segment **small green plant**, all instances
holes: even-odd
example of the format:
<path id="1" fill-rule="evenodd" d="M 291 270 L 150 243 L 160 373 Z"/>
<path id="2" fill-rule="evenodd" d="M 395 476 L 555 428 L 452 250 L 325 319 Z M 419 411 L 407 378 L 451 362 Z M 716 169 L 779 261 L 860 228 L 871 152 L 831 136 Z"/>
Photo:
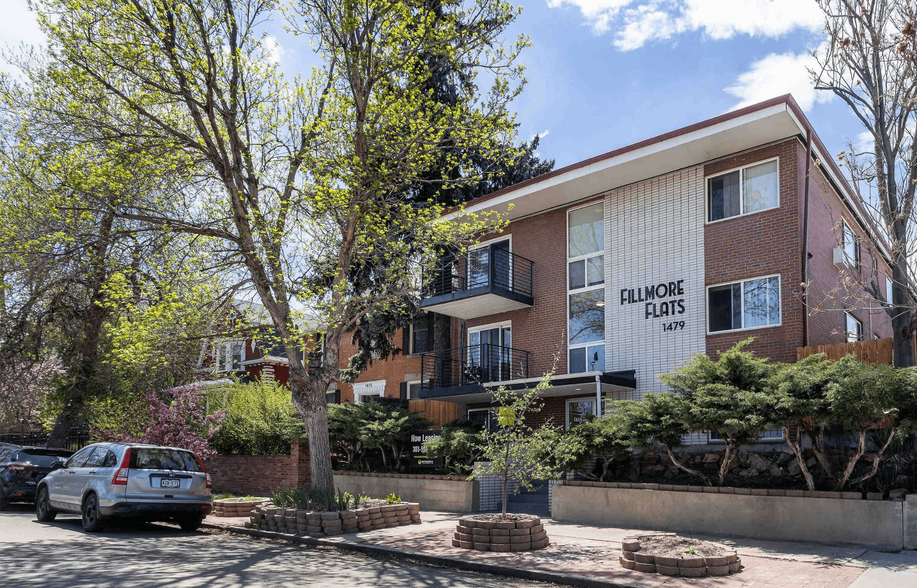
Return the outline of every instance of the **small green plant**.
<path id="1" fill-rule="evenodd" d="M 234 498 L 233 494 L 231 493 L 222 493 L 220 494 L 212 495 L 212 499 L 213 501 L 224 500 Z"/>
<path id="2" fill-rule="evenodd" d="M 364 493 L 361 492 L 359 497 L 355 498 L 354 505 L 355 508 L 359 508 L 361 504 L 365 506 L 369 504 L 370 497 Z"/>
<path id="3" fill-rule="evenodd" d="M 401 502 L 401 497 L 397 496 L 393 493 L 392 493 L 388 495 L 387 495 L 385 499 L 387 504 L 396 504 Z"/>
<path id="4" fill-rule="evenodd" d="M 696 555 L 696 553 L 695 549 L 693 545 L 689 545 L 683 552 L 692 555 Z"/>
<path id="5" fill-rule="evenodd" d="M 276 492 L 272 492 L 272 502 L 275 506 L 285 508 L 294 508 L 302 510 L 308 510 L 310 506 L 310 497 L 306 491 L 294 489 L 284 488 Z"/>
<path id="6" fill-rule="evenodd" d="M 333 506 L 339 511 L 348 510 L 349 505 L 354 498 L 351 493 L 338 490 L 337 494 L 333 502 Z"/>

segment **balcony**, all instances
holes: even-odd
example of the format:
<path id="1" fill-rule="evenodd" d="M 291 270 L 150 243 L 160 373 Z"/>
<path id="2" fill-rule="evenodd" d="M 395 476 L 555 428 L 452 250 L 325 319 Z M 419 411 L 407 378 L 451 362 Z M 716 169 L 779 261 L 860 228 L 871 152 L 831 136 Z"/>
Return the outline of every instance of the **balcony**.
<path id="1" fill-rule="evenodd" d="M 533 294 L 533 262 L 509 251 L 507 240 L 495 244 L 470 250 L 463 255 L 449 255 L 441 258 L 434 268 L 424 268 L 420 307 L 425 310 L 467 320 L 489 315 L 531 307 L 534 303 Z"/>
<path id="2" fill-rule="evenodd" d="M 471 346 L 425 353 L 421 355 L 422 373 L 420 398 L 433 398 L 458 395 L 483 391 L 486 384 L 525 379 L 529 377 L 530 352 L 492 344 L 480 344 Z"/>

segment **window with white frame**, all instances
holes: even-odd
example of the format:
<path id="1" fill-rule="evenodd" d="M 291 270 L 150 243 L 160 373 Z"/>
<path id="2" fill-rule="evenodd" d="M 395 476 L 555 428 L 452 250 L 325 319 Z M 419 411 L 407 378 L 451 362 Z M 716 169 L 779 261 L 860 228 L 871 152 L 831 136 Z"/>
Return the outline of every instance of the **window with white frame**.
<path id="1" fill-rule="evenodd" d="M 842 221 L 842 243 L 841 243 L 847 262 L 848 266 L 854 266 L 858 265 L 860 260 L 859 241 L 851 227 L 844 221 Z"/>
<path id="2" fill-rule="evenodd" d="M 862 322 L 857 319 L 851 314 L 849 312 L 845 312 L 846 341 L 849 343 L 853 343 L 862 340 L 863 336 L 863 329 Z"/>
<path id="3" fill-rule="evenodd" d="M 888 276 L 885 277 L 886 287 L 886 301 L 892 304 L 893 300 L 893 283 L 892 279 Z"/>
<path id="4" fill-rule="evenodd" d="M 510 380 L 520 376 L 520 365 L 513 366 L 512 347 L 512 330 L 511 321 L 471 328 L 468 331 L 468 346 L 466 354 L 467 369 L 469 374 L 480 382 L 493 382 Z"/>
<path id="5" fill-rule="evenodd" d="M 604 202 L 594 204 L 568 211 L 568 373 L 576 373 L 605 370 L 605 299 L 604 276 Z"/>
<path id="6" fill-rule="evenodd" d="M 708 287 L 708 302 L 709 332 L 715 332 L 756 328 L 779 325 L 781 321 L 780 294 L 780 276 L 768 276 L 739 282 Z"/>
<path id="7" fill-rule="evenodd" d="M 778 160 L 774 159 L 761 163 L 747 166 L 708 178 L 707 183 L 708 195 L 708 222 L 716 221 L 779 207 L 779 183 Z"/>
<path id="8" fill-rule="evenodd" d="M 378 381 L 374 381 L 358 383 L 353 383 L 354 403 L 358 404 L 364 402 L 370 397 L 384 397 L 386 381 L 384 380 L 380 380 Z"/>
<path id="9" fill-rule="evenodd" d="M 596 399 L 594 395 L 593 397 L 576 398 L 566 399 L 566 415 L 565 420 L 567 430 L 573 426 L 587 422 L 595 418 Z"/>
<path id="10" fill-rule="evenodd" d="M 215 345 L 215 371 L 220 372 L 238 371 L 242 369 L 241 362 L 245 361 L 246 355 L 245 351 L 247 343 L 243 340 L 236 340 L 234 341 L 226 341 L 220 344 Z"/>

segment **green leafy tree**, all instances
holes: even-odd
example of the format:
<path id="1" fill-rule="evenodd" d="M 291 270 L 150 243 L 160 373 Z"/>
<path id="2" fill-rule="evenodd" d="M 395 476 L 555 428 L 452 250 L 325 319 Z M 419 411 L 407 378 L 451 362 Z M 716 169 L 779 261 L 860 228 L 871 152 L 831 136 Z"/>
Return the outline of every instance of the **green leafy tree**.
<path id="1" fill-rule="evenodd" d="M 430 440 L 425 443 L 425 449 L 430 457 L 444 459 L 444 467 L 447 471 L 467 474 L 471 472 L 473 463 L 478 460 L 481 455 L 481 447 L 483 428 L 481 423 L 465 419 L 455 419 L 443 424 L 441 436 Z"/>
<path id="2" fill-rule="evenodd" d="M 725 454 L 719 470 L 719 485 L 723 485 L 731 463 L 739 446 L 755 441 L 768 428 L 769 422 L 766 400 L 770 395 L 769 380 L 774 368 L 765 360 L 743 349 L 753 340 L 748 339 L 740 342 L 714 360 L 705 355 L 697 354 L 683 366 L 671 374 L 660 374 L 660 379 L 682 397 L 688 405 L 688 409 L 684 414 L 690 429 L 716 431 L 725 443 Z"/>
<path id="3" fill-rule="evenodd" d="M 253 0 L 226 2 L 142 0 L 126 3 L 115 0 L 37 0 L 34 4 L 50 45 L 51 84 L 42 107 L 57 122 L 82 129 L 91 139 L 117 140 L 123 150 L 148 154 L 158 149 L 178 168 L 182 182 L 169 196 L 142 203 L 115 202 L 116 216 L 150 227 L 210 237 L 221 245 L 224 269 L 245 278 L 288 352 L 292 400 L 307 423 L 313 484 L 320 489 L 333 489 L 325 391 L 338 376 L 341 338 L 368 315 L 401 307 L 406 294 L 413 292 L 416 263 L 430 260 L 437 247 L 463 247 L 476 235 L 500 227 L 495 216 L 439 223 L 445 206 L 414 207 L 405 202 L 405 188 L 416 184 L 442 152 L 453 153 L 452 166 L 461 168 L 472 151 L 494 161 L 510 160 L 514 125 L 508 106 L 522 90 L 522 68 L 515 62 L 527 39 L 506 46 L 500 38 L 518 15 L 518 8 L 493 0 L 478 0 L 461 6 L 462 18 L 440 18 L 428 1 L 301 1 L 288 12 L 291 28 L 310 37 L 320 64 L 306 80 L 286 81 L 271 58 L 260 31 L 261 22 L 275 15 L 276 2 Z M 431 76 L 441 69 L 456 69 L 460 62 L 470 88 L 453 107 L 445 107 L 425 91 Z M 310 324 L 323 324 L 326 367 L 310 372 L 299 355 Z M 367 268 L 385 287 L 368 296 L 352 278 L 355 268 Z M 442 189 L 479 180 L 478 174 L 439 180 Z M 407 233 L 424 246 L 419 252 L 397 237 Z"/>
<path id="4" fill-rule="evenodd" d="M 551 464 L 555 457 L 559 433 L 550 423 L 534 427 L 526 423 L 527 419 L 541 411 L 541 394 L 550 387 L 555 367 L 545 374 L 534 388 L 518 391 L 501 388 L 496 389 L 492 395 L 499 406 L 499 426 L 496 430 L 484 432 L 481 448 L 481 467 L 475 469 L 473 476 L 478 477 L 486 475 L 499 476 L 502 480 L 502 516 L 506 517 L 508 486 L 510 478 L 528 490 L 533 488 L 532 481 L 557 478 L 562 472 Z"/>
<path id="5" fill-rule="evenodd" d="M 711 485 L 710 479 L 702 472 L 688 467 L 677 458 L 675 451 L 682 443 L 683 439 L 693 431 L 687 423 L 690 419 L 688 402 L 683 398 L 672 394 L 662 393 L 657 394 L 647 393 L 641 401 L 626 400 L 615 402 L 607 418 L 612 419 L 628 447 L 632 449 L 653 449 L 659 445 L 663 445 L 672 464 L 683 471 L 702 480 L 705 485 Z"/>
<path id="6" fill-rule="evenodd" d="M 291 439 L 305 436 L 303 423 L 292 402 L 290 390 L 274 381 L 259 380 L 248 384 L 237 383 L 214 385 L 206 387 L 206 397 L 210 412 L 220 411 L 225 415 L 221 423 L 221 427 L 210 440 L 210 447 L 221 454 L 264 455 L 285 455 L 290 453 Z"/>
<path id="7" fill-rule="evenodd" d="M 783 430 L 784 440 L 793 452 L 810 492 L 815 489 L 814 479 L 806 463 L 803 445 L 803 436 L 793 432 L 804 431 L 810 442 L 817 459 L 826 473 L 831 474 L 831 467 L 825 443 L 825 432 L 831 425 L 830 408 L 827 397 L 827 390 L 832 378 L 833 367 L 831 363 L 824 361 L 824 354 L 816 354 L 794 363 L 779 366 L 773 374 L 771 384 L 772 396 L 765 404 L 764 410 L 770 411 L 770 422 Z"/>
<path id="8" fill-rule="evenodd" d="M 339 456 L 342 452 L 346 457 L 346 462 L 351 468 L 359 466 L 366 449 L 361 433 L 365 421 L 360 412 L 365 408 L 366 404 L 346 404 L 329 405 L 328 411 L 329 432 L 333 448 Z"/>
<path id="9" fill-rule="evenodd" d="M 363 422 L 360 433 L 360 438 L 366 448 L 379 450 L 382 458 L 384 467 L 396 472 L 400 470 L 405 451 L 409 445 L 411 433 L 426 430 L 432 422 L 417 413 L 399 408 L 386 407 L 378 403 L 359 404 Z M 390 451 L 393 462 L 390 465 L 388 457 Z"/>
<path id="10" fill-rule="evenodd" d="M 876 473 L 879 463 L 901 424 L 902 414 L 899 403 L 903 396 L 902 391 L 912 392 L 911 378 L 913 374 L 908 372 L 907 385 L 899 386 L 894 368 L 884 365 L 866 364 L 849 355 L 831 365 L 831 381 L 827 387 L 826 398 L 833 424 L 839 429 L 856 435 L 857 445 L 841 472 L 836 475 L 837 489 L 841 490 L 849 484 L 856 484 L 870 478 Z M 887 439 L 875 453 L 867 453 L 867 435 L 870 430 L 884 427 L 888 429 Z M 872 466 L 864 475 L 851 479 L 858 462 L 865 456 L 872 461 Z"/>
<path id="11" fill-rule="evenodd" d="M 568 471 L 577 471 L 596 454 L 601 462 L 602 472 L 598 478 L 605 481 L 609 470 L 615 459 L 629 448 L 627 441 L 622 435 L 620 429 L 620 420 L 606 417 L 595 419 L 576 425 L 568 430 L 561 438 L 556 453 L 556 460 L 559 466 Z"/>

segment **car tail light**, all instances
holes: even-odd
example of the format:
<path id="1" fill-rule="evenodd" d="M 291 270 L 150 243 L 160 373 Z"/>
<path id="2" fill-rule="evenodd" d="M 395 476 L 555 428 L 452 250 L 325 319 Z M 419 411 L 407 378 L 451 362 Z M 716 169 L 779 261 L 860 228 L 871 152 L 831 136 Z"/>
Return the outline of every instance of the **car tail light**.
<path id="1" fill-rule="evenodd" d="M 212 486 L 212 481 L 211 477 L 207 471 L 200 457 L 196 454 L 194 454 L 202 470 L 206 476 L 206 488 L 211 490 Z"/>
<path id="2" fill-rule="evenodd" d="M 130 457 L 131 457 L 131 450 L 129 447 L 125 452 L 121 463 L 112 480 L 112 485 L 126 485 L 128 481 Z"/>

